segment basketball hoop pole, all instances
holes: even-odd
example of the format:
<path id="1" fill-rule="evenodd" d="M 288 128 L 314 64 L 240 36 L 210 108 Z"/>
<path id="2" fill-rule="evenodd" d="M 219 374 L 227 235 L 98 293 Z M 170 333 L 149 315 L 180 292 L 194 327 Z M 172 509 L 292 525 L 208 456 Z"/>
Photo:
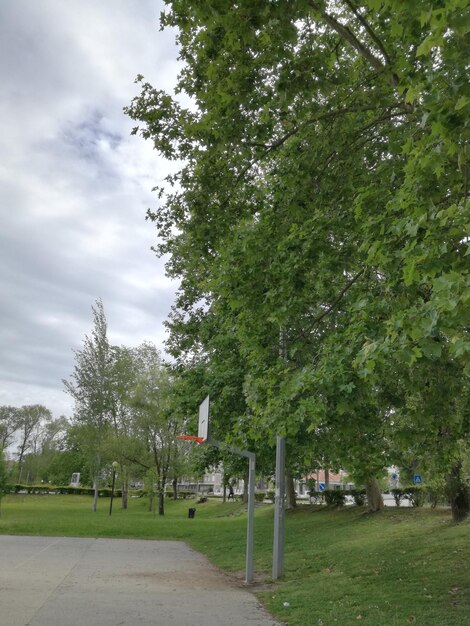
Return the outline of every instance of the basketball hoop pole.
<path id="1" fill-rule="evenodd" d="M 254 516 L 255 484 L 256 460 L 256 454 L 252 452 L 240 449 L 222 442 L 215 440 L 209 438 L 206 443 L 218 448 L 248 459 L 249 463 L 248 494 L 247 529 L 246 560 L 246 573 L 245 582 L 250 585 L 254 580 L 253 562 L 254 532 Z"/>
<path id="2" fill-rule="evenodd" d="M 205 443 L 248 459 L 249 463 L 248 498 L 247 525 L 246 564 L 246 573 L 245 582 L 250 585 L 254 580 L 253 569 L 254 526 L 255 475 L 256 469 L 256 457 L 255 453 L 237 448 L 219 441 L 215 440 L 210 437 L 209 422 L 209 396 L 207 396 L 201 404 L 199 408 L 199 421 L 198 436 L 186 435 L 180 435 L 176 438 L 184 440 L 195 441 L 199 444 Z"/>
<path id="3" fill-rule="evenodd" d="M 283 573 L 284 545 L 284 508 L 285 486 L 285 439 L 277 435 L 276 442 L 276 463 L 275 486 L 275 501 L 274 524 L 273 554 L 272 573 L 272 579 L 277 580 Z"/>

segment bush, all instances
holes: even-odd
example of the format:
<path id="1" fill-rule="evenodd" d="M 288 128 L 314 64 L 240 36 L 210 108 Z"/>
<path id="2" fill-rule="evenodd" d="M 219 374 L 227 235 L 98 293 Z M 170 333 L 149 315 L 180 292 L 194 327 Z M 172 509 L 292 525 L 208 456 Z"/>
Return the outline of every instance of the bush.
<path id="1" fill-rule="evenodd" d="M 130 497 L 141 498 L 145 495 L 143 489 L 131 489 L 133 490 L 129 490 L 129 495 Z"/>
<path id="2" fill-rule="evenodd" d="M 194 491 L 190 491 L 178 490 L 178 498 L 184 499 L 188 499 L 196 496 L 197 495 Z"/>
<path id="3" fill-rule="evenodd" d="M 404 492 L 404 496 L 408 497 L 413 507 L 420 507 L 423 505 L 425 498 L 425 491 L 422 487 L 412 486 L 414 487 L 409 487 L 403 490 Z"/>
<path id="4" fill-rule="evenodd" d="M 427 490 L 428 497 L 431 508 L 435 508 L 439 504 L 448 504 L 448 498 L 444 488 L 442 487 L 429 487 Z"/>
<path id="5" fill-rule="evenodd" d="M 262 491 L 258 491 L 260 492 L 255 492 L 255 501 L 258 502 L 263 502 L 266 496 L 266 492 Z"/>
<path id="6" fill-rule="evenodd" d="M 366 491 L 364 490 L 355 489 L 348 492 L 347 491 L 347 495 L 349 495 L 353 497 L 354 501 L 357 506 L 364 506 L 364 505 L 366 501 Z"/>
<path id="7" fill-rule="evenodd" d="M 345 504 L 346 494 L 343 490 L 326 490 L 322 492 L 324 497 L 327 505 L 341 507 Z"/>
<path id="8" fill-rule="evenodd" d="M 271 501 L 274 502 L 275 500 L 275 491 L 274 491 L 271 490 L 266 492 L 266 498 Z"/>
<path id="9" fill-rule="evenodd" d="M 13 492 L 17 494 L 22 491 L 26 491 L 29 494 L 41 494 L 48 493 L 55 488 L 48 484 L 46 485 L 43 484 L 39 485 L 32 485 L 16 484 L 11 486 Z"/>
<path id="10" fill-rule="evenodd" d="M 94 487 L 77 486 L 56 486 L 47 484 L 35 485 L 14 484 L 9 486 L 9 493 L 13 493 L 17 494 L 21 492 L 25 492 L 29 494 L 50 494 L 73 495 L 94 495 Z M 111 497 L 111 488 L 103 488 L 98 491 L 99 497 Z M 114 489 L 114 497 L 122 497 L 122 489 Z"/>
<path id="11" fill-rule="evenodd" d="M 406 495 L 406 493 L 403 489 L 399 488 L 393 488 L 392 490 L 391 488 L 391 493 L 393 496 L 396 506 L 399 507 L 401 502 Z"/>

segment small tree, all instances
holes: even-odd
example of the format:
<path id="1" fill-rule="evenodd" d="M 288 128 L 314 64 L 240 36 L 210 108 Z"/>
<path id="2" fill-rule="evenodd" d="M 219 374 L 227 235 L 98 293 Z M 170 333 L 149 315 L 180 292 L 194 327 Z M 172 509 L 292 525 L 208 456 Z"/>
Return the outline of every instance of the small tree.
<path id="1" fill-rule="evenodd" d="M 178 452 L 176 436 L 180 431 L 180 420 L 171 414 L 170 396 L 172 381 L 168 370 L 162 363 L 158 351 L 154 345 L 145 343 L 134 351 L 134 358 L 138 374 L 137 383 L 132 393 L 131 402 L 134 409 L 132 430 L 128 438 L 128 454 L 124 453 L 126 460 L 134 463 L 146 470 L 147 489 L 152 502 L 154 493 L 158 496 L 158 514 L 164 516 L 164 507 L 165 485 L 174 472 Z"/>
<path id="2" fill-rule="evenodd" d="M 4 406 L 0 406 L 0 450 L 5 450 L 13 441 L 14 434 L 20 429 L 20 411 L 17 407 L 2 405 Z"/>
<path id="3" fill-rule="evenodd" d="M 103 454 L 106 437 L 111 423 L 112 409 L 112 395 L 111 391 L 113 360 L 113 354 L 107 338 L 107 323 L 102 302 L 98 300 L 92 309 L 94 326 L 91 335 L 85 337 L 82 350 L 75 350 L 76 365 L 69 381 L 63 380 L 65 391 L 71 395 L 75 402 L 75 406 L 73 424 L 79 427 L 76 432 L 84 435 L 81 441 L 83 447 L 88 453 L 93 478 L 94 490 L 94 496 L 92 510 L 96 511 L 98 497 L 99 477 L 103 462 Z"/>
<path id="4" fill-rule="evenodd" d="M 29 405 L 21 407 L 19 411 L 19 424 L 20 442 L 18 446 L 18 482 L 21 482 L 22 479 L 25 454 L 30 450 L 37 452 L 37 443 L 40 436 L 41 430 L 46 423 L 51 421 L 52 415 L 50 411 L 45 407 L 41 405 Z"/>

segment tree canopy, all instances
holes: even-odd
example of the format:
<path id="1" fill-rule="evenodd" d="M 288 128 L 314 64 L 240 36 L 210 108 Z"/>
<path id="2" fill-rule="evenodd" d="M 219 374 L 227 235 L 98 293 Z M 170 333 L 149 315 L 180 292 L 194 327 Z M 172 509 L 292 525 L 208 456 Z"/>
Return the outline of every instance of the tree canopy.
<path id="1" fill-rule="evenodd" d="M 303 0 L 255 3 L 245 0 L 235 3 L 174 0 L 162 16 L 162 27 L 176 27 L 182 66 L 173 97 L 138 77 L 142 90 L 125 112 L 139 124 L 133 130 L 152 142 L 160 154 L 183 165 L 159 189 L 159 208 L 149 212 L 160 238 L 156 252 L 169 255 L 168 272 L 182 281 L 171 324 L 173 352 L 192 365 L 202 359 L 229 363 L 234 345 L 242 371 L 247 428 L 252 437 L 316 433 L 330 458 L 369 466 L 373 475 L 393 460 L 407 434 L 427 446 L 432 432 L 445 442 L 447 461 L 468 436 L 469 319 L 468 146 L 469 89 L 467 71 L 469 21 L 466 0 L 400 2 L 396 0 Z M 439 402 L 441 383 L 450 376 L 457 401 Z M 182 106 L 178 93 L 189 98 L 190 106 Z"/>

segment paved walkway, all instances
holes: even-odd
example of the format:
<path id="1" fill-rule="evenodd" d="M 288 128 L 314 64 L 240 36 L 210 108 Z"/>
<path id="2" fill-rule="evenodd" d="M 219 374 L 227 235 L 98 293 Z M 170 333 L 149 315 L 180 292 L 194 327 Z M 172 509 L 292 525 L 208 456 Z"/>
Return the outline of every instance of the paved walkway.
<path id="1" fill-rule="evenodd" d="M 0 626 L 140 626 L 147 625 L 170 626 L 276 626 L 277 622 L 264 611 L 255 597 L 215 568 L 204 557 L 181 542 L 140 540 L 17 536 L 0 536 Z"/>

